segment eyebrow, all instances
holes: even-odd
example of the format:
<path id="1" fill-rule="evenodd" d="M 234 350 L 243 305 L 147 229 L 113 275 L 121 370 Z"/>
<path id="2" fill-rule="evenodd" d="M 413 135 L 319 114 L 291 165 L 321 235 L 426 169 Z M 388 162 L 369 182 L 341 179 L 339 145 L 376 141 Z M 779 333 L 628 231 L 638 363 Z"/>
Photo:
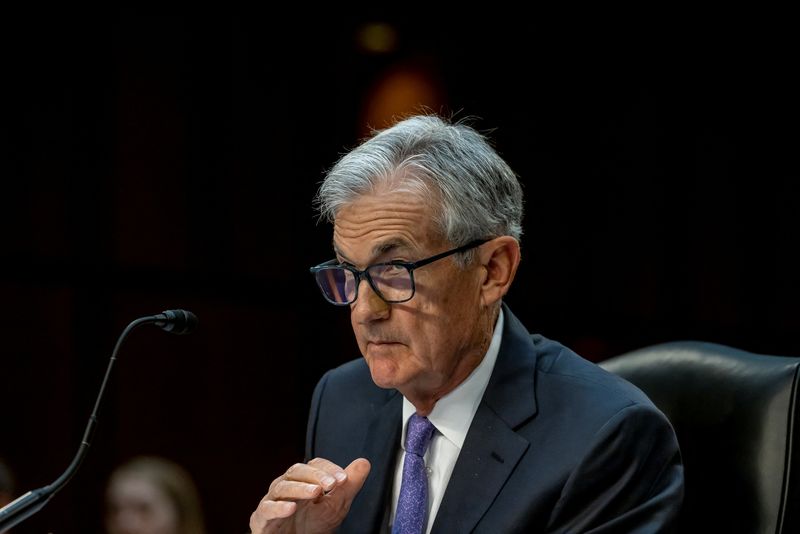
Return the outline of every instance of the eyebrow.
<path id="1" fill-rule="evenodd" d="M 391 239 L 377 244 L 372 248 L 370 264 L 374 261 L 374 259 L 398 249 L 411 249 L 411 247 L 405 240 L 399 239 Z M 355 263 L 339 250 L 334 241 L 333 246 L 335 254 L 340 258 L 351 265 L 355 265 Z"/>

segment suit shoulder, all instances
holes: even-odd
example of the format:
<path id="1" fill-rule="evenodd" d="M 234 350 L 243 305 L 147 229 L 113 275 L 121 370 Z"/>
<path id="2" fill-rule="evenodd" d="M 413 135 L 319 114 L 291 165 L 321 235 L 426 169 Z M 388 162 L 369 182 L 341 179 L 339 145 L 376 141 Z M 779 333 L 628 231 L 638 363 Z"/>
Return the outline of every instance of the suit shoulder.
<path id="1" fill-rule="evenodd" d="M 543 381 L 554 381 L 569 385 L 574 393 L 583 392 L 592 397 L 600 395 L 609 400 L 615 400 L 625 405 L 632 404 L 643 404 L 651 407 L 652 402 L 639 388 L 621 377 L 607 371 L 595 363 L 584 358 L 559 342 L 551 340 L 539 334 L 532 334 L 531 338 L 537 351 L 537 374 L 544 375 Z"/>

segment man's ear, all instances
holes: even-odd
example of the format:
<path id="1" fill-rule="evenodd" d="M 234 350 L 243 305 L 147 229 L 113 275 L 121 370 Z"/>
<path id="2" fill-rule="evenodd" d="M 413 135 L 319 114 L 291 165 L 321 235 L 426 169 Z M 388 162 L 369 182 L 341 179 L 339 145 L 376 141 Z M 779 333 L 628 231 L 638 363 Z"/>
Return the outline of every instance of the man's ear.
<path id="1" fill-rule="evenodd" d="M 481 287 L 481 297 L 483 305 L 490 306 L 498 302 L 508 292 L 517 270 L 521 257 L 519 242 L 512 236 L 500 236 L 489 241 L 481 246 L 479 250 L 479 255 L 484 271 L 484 276 Z"/>

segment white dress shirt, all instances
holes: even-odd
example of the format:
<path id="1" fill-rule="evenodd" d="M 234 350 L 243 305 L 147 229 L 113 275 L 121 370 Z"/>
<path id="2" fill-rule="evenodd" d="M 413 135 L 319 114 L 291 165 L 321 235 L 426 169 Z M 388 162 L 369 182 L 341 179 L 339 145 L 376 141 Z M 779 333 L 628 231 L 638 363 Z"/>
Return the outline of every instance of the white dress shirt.
<path id="1" fill-rule="evenodd" d="M 500 345 L 504 320 L 502 308 L 495 325 L 493 336 L 486 354 L 481 362 L 465 380 L 451 392 L 438 400 L 428 418 L 436 428 L 429 447 L 424 458 L 428 473 L 428 510 L 426 532 L 430 532 L 457 459 L 461 450 L 470 425 L 480 403 L 494 367 Z M 403 402 L 403 423 L 401 439 L 401 448 L 397 457 L 393 487 L 390 524 L 394 521 L 402 480 L 402 474 L 407 423 L 416 410 L 412 403 L 404 397 Z"/>

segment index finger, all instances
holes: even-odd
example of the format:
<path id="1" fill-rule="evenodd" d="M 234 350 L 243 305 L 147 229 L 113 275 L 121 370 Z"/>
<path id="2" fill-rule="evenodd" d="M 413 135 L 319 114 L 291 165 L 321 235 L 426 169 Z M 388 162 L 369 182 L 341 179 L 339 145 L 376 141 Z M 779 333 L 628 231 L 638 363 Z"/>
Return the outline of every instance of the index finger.
<path id="1" fill-rule="evenodd" d="M 334 463 L 322 458 L 315 458 L 307 464 L 299 463 L 292 465 L 284 474 L 273 481 L 269 489 L 268 495 L 274 493 L 277 486 L 285 481 L 294 482 L 300 482 L 320 486 L 323 491 L 329 491 L 339 483 L 346 480 L 346 475 L 343 469 Z"/>
<path id="2" fill-rule="evenodd" d="M 335 483 L 329 487 L 323 485 L 323 489 L 326 494 L 330 493 L 336 487 L 342 484 L 347 480 L 348 476 L 345 470 L 333 462 L 324 458 L 317 457 L 309 461 L 309 465 L 322 470 L 335 479 Z M 327 482 L 330 479 L 326 479 Z"/>

